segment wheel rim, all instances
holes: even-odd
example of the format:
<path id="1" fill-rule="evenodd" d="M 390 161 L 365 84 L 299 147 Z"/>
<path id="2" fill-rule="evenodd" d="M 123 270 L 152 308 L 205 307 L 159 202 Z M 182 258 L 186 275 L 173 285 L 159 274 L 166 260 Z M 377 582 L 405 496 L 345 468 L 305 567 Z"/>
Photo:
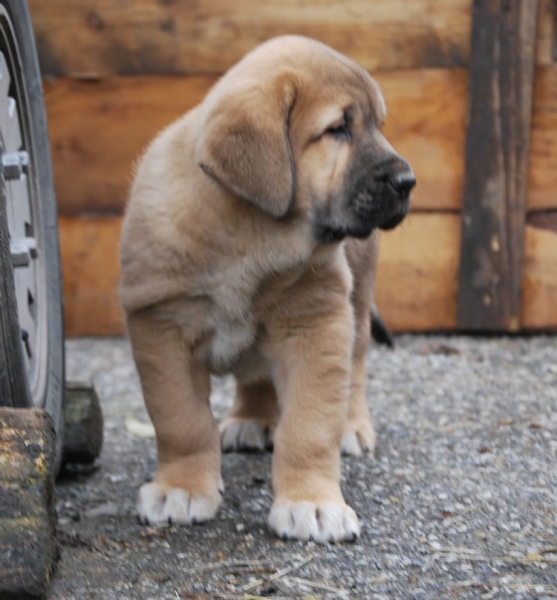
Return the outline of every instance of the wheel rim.
<path id="1" fill-rule="evenodd" d="M 14 269 L 14 281 L 25 370 L 33 404 L 42 407 L 46 394 L 47 324 L 45 311 L 47 302 L 45 265 L 42 251 L 43 243 L 41 237 L 39 196 L 34 184 L 33 169 L 33 151 L 28 120 L 28 102 L 20 68 L 21 62 L 10 18 L 4 7 L 0 5 L 0 132 L 2 147 L 2 155 L 10 247 Z"/>

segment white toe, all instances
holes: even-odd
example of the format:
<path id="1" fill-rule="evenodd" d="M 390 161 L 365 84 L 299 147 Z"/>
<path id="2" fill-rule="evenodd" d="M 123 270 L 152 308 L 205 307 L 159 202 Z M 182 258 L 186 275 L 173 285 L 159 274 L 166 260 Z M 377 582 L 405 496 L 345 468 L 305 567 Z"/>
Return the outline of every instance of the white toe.
<path id="1" fill-rule="evenodd" d="M 201 495 L 190 495 L 186 490 L 179 488 L 167 488 L 155 483 L 150 483 L 142 486 L 139 491 L 137 506 L 137 511 L 141 522 L 151 524 L 159 524 L 169 522 L 188 525 L 193 523 L 205 521 L 213 518 L 220 504 L 221 496 L 218 492 L 212 497 Z"/>
<path id="2" fill-rule="evenodd" d="M 162 521 L 162 512 L 164 508 L 165 500 L 165 494 L 157 484 L 151 483 L 143 485 L 139 491 L 137 505 L 137 511 L 141 521 L 148 523 L 157 523 Z"/>
<path id="3" fill-rule="evenodd" d="M 357 437 L 356 432 L 352 429 L 347 429 L 344 433 L 341 444 L 341 450 L 342 454 L 346 455 L 357 456 L 361 456 L 363 452 Z"/>
<path id="4" fill-rule="evenodd" d="M 163 511 L 161 512 L 162 521 L 170 522 L 178 524 L 191 524 L 190 511 L 189 512 L 190 496 L 186 491 L 179 488 L 172 488 L 167 493 Z"/>
<path id="5" fill-rule="evenodd" d="M 376 441 L 375 433 L 372 426 L 359 427 L 357 428 L 348 426 L 344 432 L 341 444 L 341 454 L 359 457 L 366 453 L 374 454 L 373 453 Z"/>
<path id="6" fill-rule="evenodd" d="M 354 541 L 359 535 L 360 529 L 357 517 L 354 511 L 346 505 L 332 504 L 317 505 L 306 501 L 298 502 L 278 501 L 273 505 L 269 517 L 269 524 L 272 530 L 283 538 L 303 540 L 312 540 L 319 543 L 347 541 Z"/>
<path id="7" fill-rule="evenodd" d="M 190 499 L 189 510 L 190 519 L 193 523 L 206 521 L 211 519 L 215 516 L 216 508 L 209 498 L 203 496 L 195 496 Z"/>

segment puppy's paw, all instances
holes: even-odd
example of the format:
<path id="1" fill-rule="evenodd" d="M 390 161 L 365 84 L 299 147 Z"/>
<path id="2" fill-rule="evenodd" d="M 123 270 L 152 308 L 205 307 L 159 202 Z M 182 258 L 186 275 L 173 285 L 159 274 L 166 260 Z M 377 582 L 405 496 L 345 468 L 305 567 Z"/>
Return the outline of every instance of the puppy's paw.
<path id="1" fill-rule="evenodd" d="M 229 417 L 222 422 L 219 427 L 221 438 L 221 447 L 224 452 L 241 451 L 263 451 L 267 448 L 272 448 L 272 431 L 270 426 L 265 427 L 255 420 Z"/>
<path id="2" fill-rule="evenodd" d="M 222 481 L 216 493 L 210 495 L 190 494 L 187 490 L 180 488 L 173 488 L 153 482 L 142 485 L 139 491 L 137 505 L 137 511 L 141 523 L 154 525 L 164 523 L 172 523 L 189 525 L 209 520 L 214 517 L 221 502 L 223 487 Z"/>
<path id="3" fill-rule="evenodd" d="M 360 528 L 357 516 L 353 509 L 345 504 L 335 504 L 331 503 L 317 504 L 307 501 L 293 502 L 281 500 L 276 500 L 273 505 L 269 517 L 269 524 L 272 530 L 280 537 L 284 539 L 312 540 L 319 543 L 347 541 L 353 541 L 360 535 Z"/>
<path id="4" fill-rule="evenodd" d="M 360 456 L 367 453 L 373 454 L 376 442 L 376 437 L 372 422 L 365 420 L 358 422 L 349 422 L 346 427 L 343 436 L 341 444 L 341 451 L 343 455 Z"/>

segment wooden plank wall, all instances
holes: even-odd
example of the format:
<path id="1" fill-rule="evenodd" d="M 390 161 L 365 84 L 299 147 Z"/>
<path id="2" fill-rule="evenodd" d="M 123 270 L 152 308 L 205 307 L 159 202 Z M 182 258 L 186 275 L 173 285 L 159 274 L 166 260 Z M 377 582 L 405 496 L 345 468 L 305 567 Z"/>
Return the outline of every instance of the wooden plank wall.
<path id="1" fill-rule="evenodd" d="M 372 3 L 354 0 L 334 4 L 326 0 L 266 0 L 234 2 L 227 0 L 132 0 L 123 3 L 117 0 L 29 0 L 42 70 L 59 207 L 67 335 L 122 333 L 123 327 L 117 298 L 119 229 L 134 160 L 157 131 L 200 101 L 218 76 L 260 41 L 284 33 L 298 33 L 317 38 L 359 61 L 377 78 L 384 92 L 389 112 L 385 133 L 396 148 L 413 164 L 418 180 L 410 216 L 400 229 L 383 235 L 376 300 L 389 326 L 398 331 L 449 330 L 456 327 L 456 305 L 460 251 L 460 215 L 463 185 L 472 0 L 376 0 Z M 549 302 L 557 287 L 557 230 L 552 221 L 535 216 L 557 211 L 557 68 L 553 62 L 553 0 L 540 0 L 531 144 L 529 211 L 533 211 L 526 232 L 522 326 L 529 328 L 557 327 L 557 304 Z"/>
<path id="2" fill-rule="evenodd" d="M 465 155 L 465 175 L 462 212 L 462 238 L 457 305 L 457 325 L 460 329 L 479 331 L 518 331 L 520 327 L 522 273 L 529 150 L 536 32 L 537 0 L 516 0 L 509 2 L 475 2 L 472 27 L 472 46 L 469 70 L 468 119 Z"/>

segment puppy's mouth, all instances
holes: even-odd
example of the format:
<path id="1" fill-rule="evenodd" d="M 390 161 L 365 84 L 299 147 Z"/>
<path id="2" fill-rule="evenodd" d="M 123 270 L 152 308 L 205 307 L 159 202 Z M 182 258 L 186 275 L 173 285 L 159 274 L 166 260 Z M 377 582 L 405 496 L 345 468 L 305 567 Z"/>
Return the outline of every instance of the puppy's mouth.
<path id="1" fill-rule="evenodd" d="M 390 198 L 376 203 L 371 193 L 365 203 L 359 202 L 352 206 L 353 219 L 350 227 L 347 228 L 347 235 L 359 238 L 366 238 L 376 228 L 383 230 L 391 230 L 401 223 L 408 213 L 410 204 L 409 195 L 394 199 Z"/>
<path id="2" fill-rule="evenodd" d="M 370 234 L 374 228 L 389 230 L 395 228 L 407 215 L 410 205 L 410 193 L 416 183 L 414 175 L 407 163 L 399 159 L 392 159 L 381 163 L 374 169 L 373 175 L 370 179 L 364 178 L 358 191 L 349 201 L 348 208 L 353 217 L 351 221 L 353 226 L 348 234 L 357 237 L 363 237 Z"/>
<path id="3" fill-rule="evenodd" d="M 350 216 L 342 223 L 327 219 L 315 224 L 314 229 L 314 234 L 318 242 L 324 244 L 338 243 L 347 237 L 352 237 L 360 239 L 364 239 L 368 237 L 374 229 L 378 228 L 382 230 L 391 230 L 401 223 L 406 216 L 409 210 L 409 198 L 405 201 L 397 202 L 394 208 L 379 210 L 369 205 L 365 210 L 360 206 L 360 210 L 352 210 Z"/>
<path id="4" fill-rule="evenodd" d="M 346 237 L 365 239 L 377 228 L 384 230 L 390 230 L 399 225 L 409 212 L 410 202 L 410 191 L 415 183 L 413 177 L 393 182 L 391 177 L 373 186 L 365 185 L 343 205 L 333 204 L 336 210 L 330 206 L 326 209 L 318 210 L 314 222 L 314 234 L 318 242 L 325 244 L 330 244 L 340 242 Z"/>
<path id="5" fill-rule="evenodd" d="M 386 231 L 394 229 L 396 226 L 400 224 L 405 217 L 405 215 L 397 215 L 387 220 L 379 226 L 380 229 Z"/>
<path id="6" fill-rule="evenodd" d="M 382 230 L 386 230 L 385 231 L 393 229 L 401 223 L 408 214 L 410 205 L 409 201 L 409 197 L 407 197 L 397 205 L 394 212 L 389 215 L 384 217 L 379 221 L 377 226 Z"/>

